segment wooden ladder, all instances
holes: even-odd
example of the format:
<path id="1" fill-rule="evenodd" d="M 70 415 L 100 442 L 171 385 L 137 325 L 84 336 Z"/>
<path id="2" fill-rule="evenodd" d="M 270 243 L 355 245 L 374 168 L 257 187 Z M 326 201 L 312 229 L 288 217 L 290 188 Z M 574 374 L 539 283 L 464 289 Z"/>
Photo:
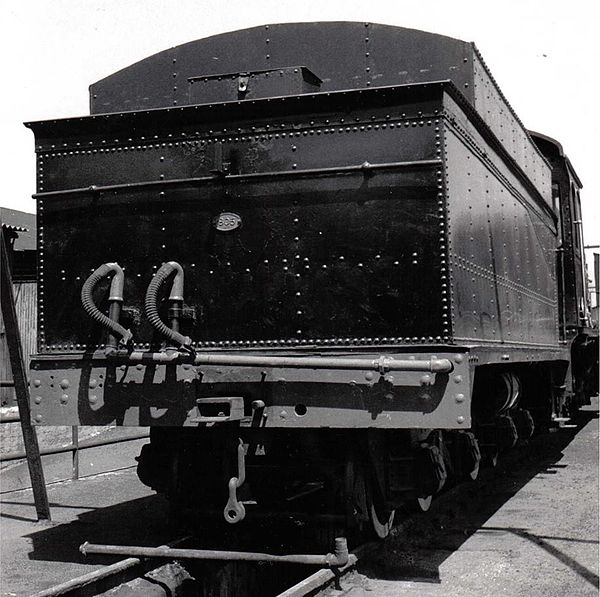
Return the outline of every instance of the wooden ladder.
<path id="1" fill-rule="evenodd" d="M 16 311 L 12 279 L 3 227 L 0 220 L 0 299 L 0 305 L 6 331 L 6 337 L 16 396 L 27 461 L 30 475 L 38 520 L 50 520 L 51 518 L 41 458 L 36 430 L 31 423 L 31 416 L 29 402 L 29 389 L 25 367 Z"/>

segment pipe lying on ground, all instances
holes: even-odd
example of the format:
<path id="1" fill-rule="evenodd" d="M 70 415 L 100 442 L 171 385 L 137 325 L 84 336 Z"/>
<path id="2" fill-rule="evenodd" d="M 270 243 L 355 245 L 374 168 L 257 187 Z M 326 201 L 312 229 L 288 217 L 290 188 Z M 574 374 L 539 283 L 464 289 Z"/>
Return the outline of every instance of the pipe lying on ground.
<path id="1" fill-rule="evenodd" d="M 78 589 L 82 589 L 107 578 L 117 575 L 141 564 L 142 560 L 138 558 L 131 557 L 83 575 L 41 591 L 31 597 L 55 597 L 66 594 Z M 189 535 L 171 542 L 163 547 L 175 546 L 189 540 Z"/>
<path id="2" fill-rule="evenodd" d="M 126 546 L 93 544 L 86 542 L 80 546 L 80 552 L 85 555 L 92 554 L 126 555 L 140 557 L 232 561 L 280 562 L 322 566 L 336 567 L 345 566 L 349 561 L 349 556 L 346 538 L 335 538 L 335 552 L 324 555 L 302 554 L 278 555 L 261 553 L 194 549 L 174 549 L 167 547 L 158 547 Z"/>

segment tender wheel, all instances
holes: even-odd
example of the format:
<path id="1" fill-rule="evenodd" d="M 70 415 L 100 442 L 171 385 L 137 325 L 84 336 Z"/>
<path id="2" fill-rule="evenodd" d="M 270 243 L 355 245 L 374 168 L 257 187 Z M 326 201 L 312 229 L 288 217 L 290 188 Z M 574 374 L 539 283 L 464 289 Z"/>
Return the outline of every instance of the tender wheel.
<path id="1" fill-rule="evenodd" d="M 494 468 L 497 466 L 499 455 L 499 451 L 496 445 L 492 445 L 490 446 L 485 446 L 482 452 L 482 461 L 484 465 L 490 468 Z"/>
<path id="2" fill-rule="evenodd" d="M 367 504 L 369 517 L 371 525 L 371 529 L 377 539 L 384 539 L 389 536 L 392 529 L 395 516 L 395 510 L 390 510 L 376 505 L 372 497 L 371 491 L 369 491 L 367 497 Z"/>
<path id="3" fill-rule="evenodd" d="M 372 504 L 369 512 L 372 529 L 376 536 L 380 539 L 384 539 L 389 536 L 392 529 L 395 516 L 395 510 L 391 510 L 386 520 L 380 520 L 379 516 L 374 506 Z"/>
<path id="4" fill-rule="evenodd" d="M 480 469 L 480 461 L 478 461 L 474 467 L 468 474 L 469 478 L 474 481 L 478 478 Z"/>
<path id="5" fill-rule="evenodd" d="M 454 435 L 453 449 L 455 475 L 459 481 L 466 480 L 474 480 L 478 478 L 482 457 L 478 441 L 473 433 L 469 431 L 461 431 Z"/>

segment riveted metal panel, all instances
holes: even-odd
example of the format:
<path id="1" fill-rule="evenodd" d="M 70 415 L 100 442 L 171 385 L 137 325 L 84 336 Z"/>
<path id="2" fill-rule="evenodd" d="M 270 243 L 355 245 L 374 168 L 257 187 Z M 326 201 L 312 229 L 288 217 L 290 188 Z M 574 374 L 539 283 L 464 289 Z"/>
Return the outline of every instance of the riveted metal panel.
<path id="1" fill-rule="evenodd" d="M 451 259 L 453 328 L 455 341 L 552 346 L 558 345 L 555 255 L 556 231 L 554 219 L 531 195 L 529 191 L 511 172 L 506 163 L 473 127 L 456 111 L 460 109 L 449 100 L 444 134 L 449 241 Z"/>
<path id="2" fill-rule="evenodd" d="M 450 79 L 472 100 L 472 69 L 469 44 L 452 38 L 416 30 L 369 23 L 336 22 L 266 25 L 219 35 L 177 46 L 138 62 L 92 85 L 90 91 L 92 114 L 184 105 L 209 101 L 199 95 L 189 96 L 189 79 L 195 77 L 286 68 L 297 65 L 307 67 L 322 80 L 321 91 L 330 91 Z M 226 93 L 219 101 L 232 99 Z"/>
<path id="3" fill-rule="evenodd" d="M 473 55 L 473 67 L 474 107 L 508 152 L 537 188 L 548 204 L 551 205 L 551 181 L 548 174 L 549 166 L 544 157 L 532 140 L 529 134 L 502 93 L 479 53 L 475 51 Z"/>
<path id="4" fill-rule="evenodd" d="M 584 314 L 583 308 L 585 291 L 584 286 L 580 229 L 581 224 L 579 194 L 581 183 L 570 162 L 563 152 L 561 145 L 554 140 L 534 132 L 533 138 L 546 158 L 552 166 L 553 200 L 553 207 L 558 216 L 560 250 L 557 251 L 557 265 L 560 306 L 559 313 L 562 339 L 572 338 L 578 333 L 581 326 L 581 318 Z"/>
<path id="5" fill-rule="evenodd" d="M 367 370 L 293 369 L 282 367 L 226 367 L 179 365 L 117 365 L 109 363 L 101 356 L 83 358 L 79 355 L 61 359 L 39 357 L 32 363 L 32 421 L 40 425 L 65 424 L 105 425 L 198 426 L 196 400 L 207 397 L 241 397 L 244 401 L 244 417 L 240 425 L 276 428 L 312 427 L 435 428 L 468 428 L 470 424 L 470 390 L 472 381 L 468 354 L 462 349 L 446 349 L 434 353 L 438 357 L 448 357 L 454 366 L 450 373 L 425 373 L 402 371 L 385 373 Z M 427 360 L 432 356 L 425 346 L 410 352 L 387 349 L 394 357 L 402 359 Z M 345 356 L 376 358 L 382 353 L 364 347 Z M 261 400 L 266 407 L 254 417 L 251 402 Z M 320 356 L 344 356 L 342 352 L 320 350 Z M 303 350 L 305 356 L 312 351 Z"/>
<path id="6" fill-rule="evenodd" d="M 440 35 L 409 29 L 387 27 L 375 24 L 364 24 L 364 67 L 367 86 L 378 86 L 396 84 L 411 84 L 425 81 L 450 80 L 468 101 L 473 102 L 473 44 Z M 359 67 L 356 74 L 360 73 Z"/>
<path id="7" fill-rule="evenodd" d="M 125 270 L 125 304 L 137 313 L 132 324 L 137 345 L 148 346 L 153 342 L 152 330 L 142 316 L 144 295 L 153 273 L 165 261 L 176 260 L 185 268 L 185 302 L 195 310 L 195 322 L 186 331 L 198 345 L 234 346 L 316 344 L 378 344 L 384 342 L 439 342 L 448 337 L 443 246 L 439 232 L 443 217 L 438 197 L 441 174 L 438 120 L 443 85 L 377 90 L 318 97 L 324 104 L 306 98 L 298 105 L 314 111 L 309 115 L 280 116 L 278 127 L 263 113 L 258 120 L 229 120 L 227 131 L 218 124 L 203 122 L 192 108 L 174 115 L 172 111 L 135 115 L 118 115 L 32 125 L 38 134 L 39 155 L 40 273 L 40 349 L 73 352 L 103 344 L 102 331 L 88 319 L 80 305 L 80 289 L 91 271 L 104 262 L 117 261 Z M 225 233 L 215 224 L 223 213 L 232 214 L 238 225 Z M 123 131 L 136 122 L 137 139 L 123 143 Z M 342 101 L 350 107 L 343 113 L 330 111 Z M 105 288 L 99 287 L 96 298 L 102 300 Z M 178 127 L 166 128 L 175 117 Z"/>
<path id="8" fill-rule="evenodd" d="M 322 129 L 306 121 L 292 129 L 290 122 L 277 133 L 250 134 L 251 125 L 246 125 L 247 134 L 234 137 L 215 137 L 214 133 L 203 138 L 190 140 L 183 136 L 165 143 L 114 144 L 110 149 L 95 145 L 89 150 L 76 150 L 50 151 L 42 154 L 39 166 L 43 169 L 43 192 L 49 192 L 83 188 L 92 186 L 121 185 L 136 183 L 157 183 L 213 176 L 215 172 L 236 176 L 352 166 L 359 166 L 363 163 L 375 164 L 432 159 L 436 158 L 432 119 L 420 126 L 395 126 L 375 124 L 363 113 L 352 121 L 341 133 L 326 126 Z"/>
<path id="9" fill-rule="evenodd" d="M 212 184 L 199 189 L 182 187 L 152 196 L 148 193 L 104 194 L 96 199 L 75 199 L 50 201 L 45 209 L 44 266 L 44 343 L 67 349 L 100 341 L 98 331 L 82 310 L 79 297 L 81 286 L 91 271 L 104 262 L 117 261 L 126 270 L 125 304 L 142 310 L 145 291 L 155 270 L 163 261 L 176 260 L 185 268 L 185 302 L 196 309 L 197 323 L 189 332 L 197 342 L 305 341 L 389 337 L 441 337 L 439 240 L 436 231 L 436 173 L 430 170 L 395 173 L 378 173 L 366 181 L 363 174 L 231 185 Z M 242 226 L 225 233 L 215 229 L 215 218 L 225 211 L 239 216 Z M 152 342 L 151 328 L 143 325 L 133 333 L 138 343 Z M 430 315 L 421 317 L 422 308 Z"/>

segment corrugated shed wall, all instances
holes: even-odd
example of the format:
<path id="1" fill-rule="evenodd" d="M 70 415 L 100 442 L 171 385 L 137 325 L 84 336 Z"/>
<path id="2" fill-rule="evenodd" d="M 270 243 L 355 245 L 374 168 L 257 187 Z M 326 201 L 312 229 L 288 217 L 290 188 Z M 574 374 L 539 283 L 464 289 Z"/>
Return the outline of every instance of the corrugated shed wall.
<path id="1" fill-rule="evenodd" d="M 16 305 L 16 309 L 26 370 L 28 368 L 30 355 L 36 352 L 37 312 L 37 287 L 36 282 L 17 282 L 13 284 Z M 0 312 L 0 380 L 12 380 L 12 374 L 6 341 L 6 332 L 3 319 Z M 13 388 L 0 388 L 0 405 L 14 405 L 15 401 Z"/>

